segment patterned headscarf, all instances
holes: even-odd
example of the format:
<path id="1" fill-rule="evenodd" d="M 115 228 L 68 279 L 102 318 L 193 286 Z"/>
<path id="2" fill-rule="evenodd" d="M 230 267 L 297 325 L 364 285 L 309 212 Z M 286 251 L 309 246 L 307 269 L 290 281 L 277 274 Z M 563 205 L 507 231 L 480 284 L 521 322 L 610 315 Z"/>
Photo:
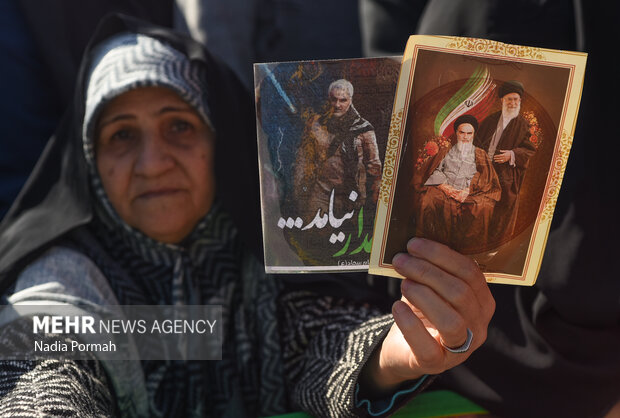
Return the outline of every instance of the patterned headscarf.
<path id="1" fill-rule="evenodd" d="M 187 290 L 187 275 L 183 266 L 183 257 L 187 257 L 178 245 L 166 244 L 152 239 L 124 222 L 113 207 L 103 187 L 95 162 L 95 132 L 98 119 L 105 106 L 114 98 L 133 89 L 144 87 L 165 87 L 174 91 L 186 102 L 195 108 L 204 121 L 213 129 L 206 97 L 207 91 L 202 74 L 203 68 L 197 64 L 192 64 L 185 55 L 157 39 L 140 34 L 130 33 L 123 33 L 103 41 L 94 51 L 85 96 L 85 113 L 82 127 L 83 139 L 83 148 L 89 171 L 92 187 L 95 197 L 95 214 L 111 230 L 120 227 L 124 230 L 123 237 L 135 252 L 156 265 L 174 266 L 172 298 L 174 304 L 183 304 L 189 302 L 188 297 L 193 294 Z M 209 215 L 196 226 L 195 231 L 205 231 Z"/>
<path id="2" fill-rule="evenodd" d="M 135 230 L 122 221 L 112 206 L 103 188 L 95 161 L 95 136 L 97 121 L 106 104 L 116 97 L 131 90 L 142 87 L 165 87 L 171 89 L 195 109 L 209 127 L 214 131 L 206 98 L 208 90 L 204 84 L 201 65 L 194 64 L 182 53 L 154 38 L 140 34 L 123 33 L 106 40 L 94 50 L 86 91 L 85 104 L 85 113 L 82 128 L 83 148 L 89 171 L 92 187 L 96 195 L 98 209 L 104 208 L 106 220 L 113 220 L 116 225 L 120 225 L 129 233 L 135 235 Z"/>
<path id="3" fill-rule="evenodd" d="M 88 167 L 93 194 L 95 221 L 90 226 L 110 256 L 127 274 L 122 274 L 104 262 L 97 263 L 110 283 L 121 304 L 162 304 L 166 305 L 205 304 L 221 305 L 227 323 L 238 316 L 228 309 L 241 305 L 240 282 L 241 255 L 237 231 L 229 217 L 216 201 L 205 216 L 180 244 L 161 243 L 129 225 L 117 214 L 104 189 L 96 166 L 95 153 L 95 132 L 98 118 L 107 103 L 122 94 L 136 88 L 157 86 L 169 88 L 196 109 L 205 122 L 213 129 L 206 97 L 208 89 L 204 81 L 202 64 L 194 64 L 182 53 L 154 38 L 138 34 L 122 34 L 105 41 L 95 50 L 85 94 L 85 114 L 83 122 L 83 149 Z M 234 354 L 225 351 L 223 361 L 213 363 L 191 362 L 186 363 L 153 361 L 143 362 L 151 414 L 164 416 L 180 408 L 189 416 L 198 415 L 205 405 L 215 409 L 214 400 L 203 392 L 207 386 L 206 376 L 225 376 L 234 363 Z M 246 340 L 245 333 L 234 329 L 229 337 Z M 227 384 L 217 396 L 225 399 L 231 396 Z"/>

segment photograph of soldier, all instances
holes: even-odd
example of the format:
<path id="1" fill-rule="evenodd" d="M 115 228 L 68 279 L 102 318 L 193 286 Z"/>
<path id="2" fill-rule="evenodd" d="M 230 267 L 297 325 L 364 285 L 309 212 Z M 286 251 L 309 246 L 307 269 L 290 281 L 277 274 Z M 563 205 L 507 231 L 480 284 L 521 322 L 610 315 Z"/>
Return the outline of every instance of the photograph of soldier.
<path id="1" fill-rule="evenodd" d="M 354 87 L 348 80 L 340 79 L 331 83 L 328 89 L 326 112 L 320 115 L 314 115 L 306 123 L 301 142 L 294 165 L 294 199 L 297 205 L 298 213 L 306 223 L 310 222 L 318 212 L 325 214 L 329 213 L 331 203 L 332 212 L 339 218 L 351 210 L 364 206 L 367 199 L 376 204 L 381 172 L 381 162 L 374 129 L 372 125 L 358 113 L 353 103 Z"/>
<path id="2" fill-rule="evenodd" d="M 397 58 L 381 58 L 256 64 L 257 114 L 258 139 L 261 173 L 261 198 L 266 266 L 270 272 L 356 270 L 367 268 L 371 246 L 375 212 L 378 198 L 390 120 L 400 63 Z"/>

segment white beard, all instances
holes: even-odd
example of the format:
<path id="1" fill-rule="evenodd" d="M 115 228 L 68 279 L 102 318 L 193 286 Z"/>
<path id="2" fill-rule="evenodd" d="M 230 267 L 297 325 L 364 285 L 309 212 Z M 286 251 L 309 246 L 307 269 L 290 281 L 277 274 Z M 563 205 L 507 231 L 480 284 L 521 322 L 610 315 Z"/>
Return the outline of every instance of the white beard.
<path id="1" fill-rule="evenodd" d="M 473 146 L 472 142 L 457 142 L 456 146 L 461 156 L 461 158 L 465 157 L 471 150 Z"/>
<path id="2" fill-rule="evenodd" d="M 502 106 L 502 117 L 503 123 L 505 128 L 508 123 L 513 119 L 519 115 L 520 109 L 520 103 L 517 108 L 510 109 L 505 105 Z"/>

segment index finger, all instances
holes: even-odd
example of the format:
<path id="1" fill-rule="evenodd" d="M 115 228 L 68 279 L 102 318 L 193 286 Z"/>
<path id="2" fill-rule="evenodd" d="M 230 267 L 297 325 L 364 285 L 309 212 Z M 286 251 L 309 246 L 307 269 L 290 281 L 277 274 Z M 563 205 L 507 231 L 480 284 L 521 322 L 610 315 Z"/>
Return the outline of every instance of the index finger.
<path id="1" fill-rule="evenodd" d="M 477 264 L 470 258 L 459 253 L 440 243 L 422 238 L 412 238 L 407 244 L 407 250 L 409 254 L 427 261 L 447 272 L 466 281 L 471 286 L 475 289 L 479 289 L 483 284 L 490 296 L 484 277 Z"/>

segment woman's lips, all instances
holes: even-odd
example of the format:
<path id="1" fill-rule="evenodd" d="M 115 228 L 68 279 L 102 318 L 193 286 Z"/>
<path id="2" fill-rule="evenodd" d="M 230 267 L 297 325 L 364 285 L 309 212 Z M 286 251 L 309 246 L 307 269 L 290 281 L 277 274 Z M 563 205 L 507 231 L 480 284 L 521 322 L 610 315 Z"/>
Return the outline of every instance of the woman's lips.
<path id="1" fill-rule="evenodd" d="M 155 189 L 144 192 L 137 195 L 137 199 L 148 199 L 161 197 L 165 197 L 170 196 L 182 192 L 182 189 L 176 188 L 163 188 L 159 189 Z"/>

